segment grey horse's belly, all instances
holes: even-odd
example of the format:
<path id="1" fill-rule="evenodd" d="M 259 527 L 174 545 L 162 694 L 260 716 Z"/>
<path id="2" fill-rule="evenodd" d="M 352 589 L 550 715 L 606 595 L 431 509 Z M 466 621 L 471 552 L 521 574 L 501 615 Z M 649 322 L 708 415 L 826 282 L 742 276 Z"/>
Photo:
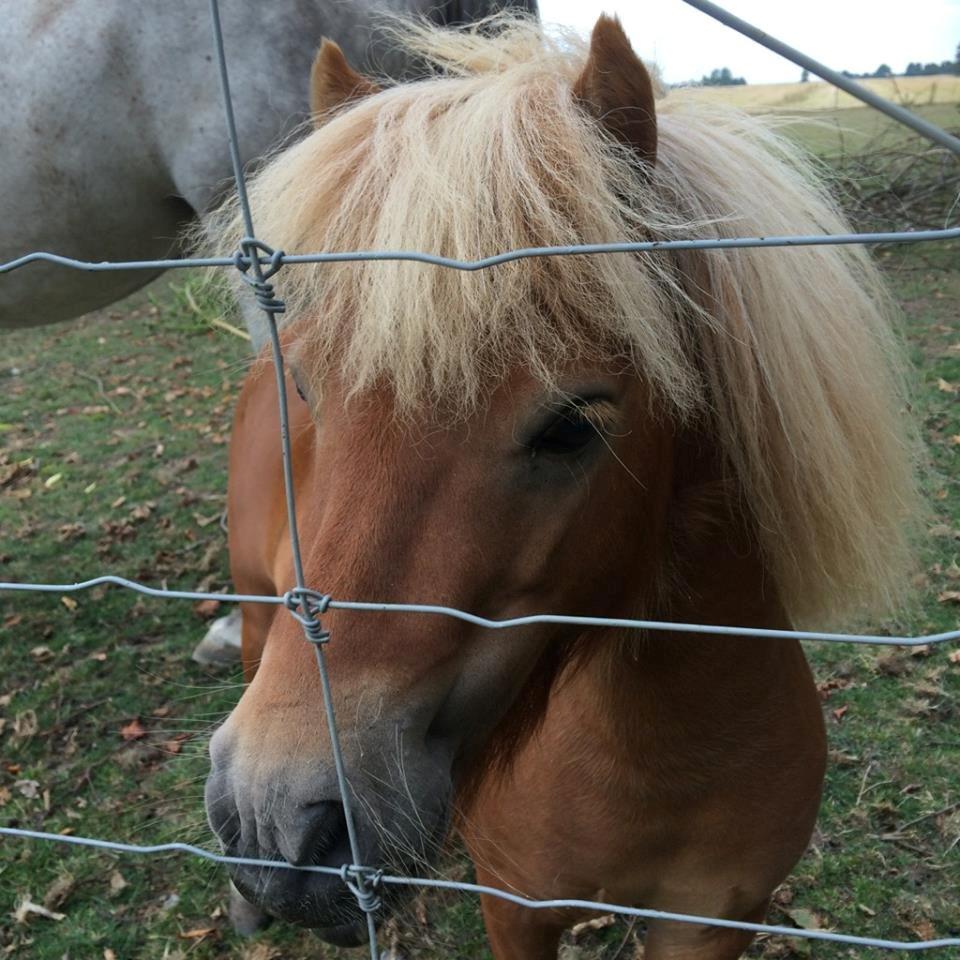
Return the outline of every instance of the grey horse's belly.
<path id="1" fill-rule="evenodd" d="M 98 191 L 96 196 L 72 194 L 72 209 L 61 217 L 49 214 L 39 220 L 28 213 L 17 218 L 20 229 L 5 229 L 0 240 L 0 261 L 6 261 L 34 251 L 46 251 L 86 261 L 163 259 L 179 252 L 177 238 L 193 217 L 190 207 L 175 198 L 161 203 L 138 196 L 111 200 Z M 151 281 L 161 270 L 84 271 L 47 263 L 30 263 L 0 277 L 0 329 L 34 326 L 70 319 L 120 299 Z M 0 177 L 0 196 L 16 197 L 5 189 Z M 131 206 L 137 213 L 131 217 Z M 96 200 L 94 205 L 83 201 Z"/>
<path id="2" fill-rule="evenodd" d="M 0 120 L 0 263 L 37 251 L 94 261 L 163 258 L 176 251 L 177 237 L 193 212 L 179 196 L 149 128 L 151 111 L 138 78 L 139 65 L 128 25 L 118 22 L 117 5 L 54 8 L 30 3 L 9 11 L 0 40 L 0 78 L 6 101 Z M 113 302 L 148 282 L 159 271 L 87 272 L 45 264 L 29 264 L 0 276 L 0 328 L 31 326 L 68 319 Z"/>

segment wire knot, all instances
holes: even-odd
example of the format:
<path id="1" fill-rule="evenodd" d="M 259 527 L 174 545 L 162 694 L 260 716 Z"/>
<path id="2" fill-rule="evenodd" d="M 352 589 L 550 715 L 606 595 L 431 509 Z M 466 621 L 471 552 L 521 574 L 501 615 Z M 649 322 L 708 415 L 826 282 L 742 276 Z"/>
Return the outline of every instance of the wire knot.
<path id="1" fill-rule="evenodd" d="M 282 598 L 283 604 L 295 619 L 300 622 L 309 641 L 318 644 L 326 643 L 330 638 L 330 632 L 323 629 L 318 618 L 326 612 L 331 601 L 331 596 L 306 588 L 294 587 L 286 592 Z"/>
<path id="2" fill-rule="evenodd" d="M 285 312 L 286 306 L 283 300 L 276 297 L 273 285 L 268 282 L 279 270 L 283 265 L 284 254 L 282 250 L 275 250 L 261 241 L 250 237 L 245 237 L 240 242 L 239 249 L 234 255 L 234 264 L 240 273 L 241 277 L 252 289 L 259 306 L 266 312 L 273 315 Z M 268 260 L 266 266 L 259 261 L 262 253 Z M 251 270 L 256 262 L 257 266 Z"/>
<path id="3" fill-rule="evenodd" d="M 344 864 L 341 869 L 341 878 L 343 882 L 355 897 L 361 909 L 368 914 L 376 912 L 382 906 L 382 900 L 380 893 L 383 871 L 348 864 Z"/>

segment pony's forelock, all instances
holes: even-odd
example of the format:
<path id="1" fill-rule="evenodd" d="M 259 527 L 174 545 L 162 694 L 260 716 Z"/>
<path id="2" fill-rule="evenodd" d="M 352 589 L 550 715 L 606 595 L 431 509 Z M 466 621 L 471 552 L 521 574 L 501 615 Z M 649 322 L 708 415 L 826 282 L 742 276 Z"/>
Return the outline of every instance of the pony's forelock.
<path id="1" fill-rule="evenodd" d="M 388 381 L 401 414 L 431 403 L 466 416 L 509 369 L 522 364 L 548 385 L 571 358 L 633 366 L 675 422 L 708 425 L 730 465 L 787 609 L 798 623 L 842 615 L 866 603 L 886 605 L 901 595 L 909 552 L 903 521 L 916 508 L 908 435 L 900 409 L 901 383 L 886 294 L 869 257 L 857 247 L 811 247 L 535 258 L 469 274 L 411 262 L 365 262 L 288 266 L 277 280 L 307 373 L 318 386 L 335 371 L 355 395 Z M 848 228 L 799 150 L 754 118 L 673 95 L 660 105 L 658 167 L 651 173 L 574 100 L 571 88 L 585 61 L 586 45 L 567 34 L 551 34 L 529 19 L 501 17 L 472 28 L 443 30 L 419 23 L 393 27 L 409 47 L 441 71 L 437 78 L 395 86 L 352 105 L 264 167 L 248 186 L 258 234 L 289 254 L 325 250 L 417 250 L 470 260 L 521 247 L 632 240 L 846 232 Z M 215 214 L 208 225 L 216 253 L 233 252 L 243 232 L 234 203 Z"/>

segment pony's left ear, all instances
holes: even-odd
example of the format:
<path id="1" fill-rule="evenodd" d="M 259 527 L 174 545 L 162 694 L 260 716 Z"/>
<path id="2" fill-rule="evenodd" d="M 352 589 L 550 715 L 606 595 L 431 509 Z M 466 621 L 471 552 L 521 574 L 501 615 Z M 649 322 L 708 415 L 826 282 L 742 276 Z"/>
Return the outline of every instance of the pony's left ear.
<path id="1" fill-rule="evenodd" d="M 372 80 L 355 71 L 348 63 L 339 45 L 334 41 L 324 38 L 312 66 L 310 82 L 310 109 L 315 127 L 321 125 L 329 112 L 345 104 L 380 92 L 381 88 Z"/>
<path id="2" fill-rule="evenodd" d="M 602 14 L 592 32 L 588 58 L 581 74 L 572 87 L 574 94 L 616 139 L 636 150 L 642 160 L 651 165 L 655 164 L 657 149 L 657 127 L 652 80 L 642 61 L 635 53 L 618 19 Z"/>

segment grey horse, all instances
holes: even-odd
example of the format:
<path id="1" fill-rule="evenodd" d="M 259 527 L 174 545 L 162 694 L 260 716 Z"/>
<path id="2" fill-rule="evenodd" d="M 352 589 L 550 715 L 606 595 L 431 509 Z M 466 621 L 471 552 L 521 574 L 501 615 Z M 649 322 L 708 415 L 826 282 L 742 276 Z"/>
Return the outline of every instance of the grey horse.
<path id="1" fill-rule="evenodd" d="M 0 127 L 0 264 L 36 250 L 87 260 L 149 260 L 178 256 L 184 229 L 211 208 L 230 187 L 232 173 L 209 9 L 201 0 L 174 3 L 122 0 L 0 0 L 0 84 L 5 92 Z M 400 79 L 417 75 L 418 66 L 392 47 L 378 20 L 386 13 L 423 16 L 439 24 L 469 23 L 508 5 L 536 15 L 535 0 L 222 0 L 221 13 L 241 154 L 247 164 L 299 130 L 307 115 L 310 66 L 322 36 L 332 37 L 366 73 Z M 153 279 L 160 270 L 88 272 L 37 262 L 0 276 L 0 330 L 68 320 L 121 299 Z M 199 662 L 234 661 L 239 656 L 240 616 L 239 609 L 215 622 L 193 654 Z M 251 299 L 241 308 L 256 351 L 264 344 L 263 316 Z"/>
<path id="2" fill-rule="evenodd" d="M 215 204 L 229 182 L 231 170 L 209 11 L 206 3 L 115 0 L 0 0 L 0 84 L 4 93 L 0 127 L 0 264 L 32 251 L 47 251 L 85 260 L 145 260 L 177 256 L 184 227 Z M 296 130 L 306 117 L 310 64 L 323 35 L 336 39 L 350 59 L 369 73 L 401 78 L 416 74 L 417 67 L 391 48 L 376 20 L 384 12 L 424 16 L 439 24 L 473 21 L 507 4 L 501 0 L 223 0 L 221 12 L 242 157 L 247 163 Z M 2 276 L 0 283 L 0 329 L 64 321 L 113 302 L 149 282 L 160 271 L 84 272 L 47 264 L 33 264 Z M 535 14 L 536 0 L 505 0 Z"/>

